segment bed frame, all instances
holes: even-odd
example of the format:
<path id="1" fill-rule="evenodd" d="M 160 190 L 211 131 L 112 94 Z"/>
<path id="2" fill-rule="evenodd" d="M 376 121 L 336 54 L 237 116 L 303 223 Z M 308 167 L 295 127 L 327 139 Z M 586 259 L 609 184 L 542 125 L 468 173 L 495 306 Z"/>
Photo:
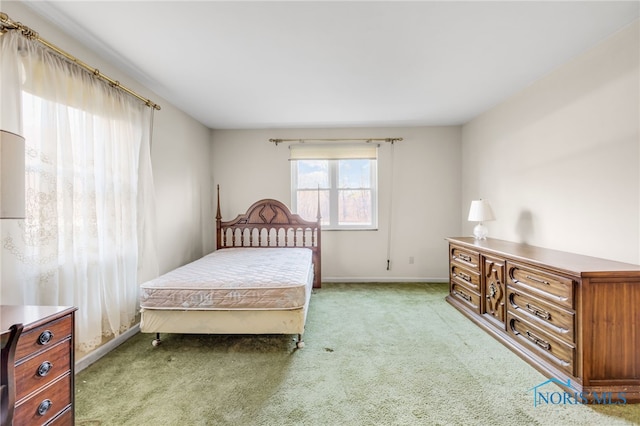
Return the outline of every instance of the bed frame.
<path id="1" fill-rule="evenodd" d="M 317 221 L 313 222 L 302 219 L 299 215 L 291 213 L 287 206 L 281 202 L 273 199 L 265 199 L 257 201 L 249 208 L 245 214 L 238 215 L 233 221 L 222 221 L 220 206 L 219 187 L 218 185 L 216 224 L 216 245 L 218 249 L 237 247 L 305 247 L 311 249 L 313 254 L 314 274 L 314 288 L 321 288 L 321 241 L 320 208 L 318 204 Z"/>
<path id="2" fill-rule="evenodd" d="M 243 247 L 259 249 L 279 247 L 283 248 L 302 247 L 311 249 L 314 268 L 313 288 L 321 287 L 321 230 L 319 208 L 316 222 L 308 221 L 293 213 L 282 202 L 272 199 L 260 200 L 251 205 L 245 214 L 241 214 L 231 221 L 222 221 L 220 210 L 219 185 L 217 191 L 216 240 L 218 250 L 236 247 Z M 302 338 L 310 300 L 311 292 L 308 292 L 304 306 L 298 309 L 284 310 L 164 310 L 142 309 L 141 324 L 141 331 L 155 333 L 157 338 L 151 342 L 155 347 L 160 343 L 160 333 L 199 334 L 292 334 L 297 335 L 297 348 L 305 347 Z"/>

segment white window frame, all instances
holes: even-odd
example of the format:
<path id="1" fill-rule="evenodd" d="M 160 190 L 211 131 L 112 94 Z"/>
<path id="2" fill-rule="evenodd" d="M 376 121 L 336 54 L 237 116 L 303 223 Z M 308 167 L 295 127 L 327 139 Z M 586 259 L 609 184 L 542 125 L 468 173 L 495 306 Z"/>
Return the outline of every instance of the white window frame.
<path id="1" fill-rule="evenodd" d="M 339 161 L 362 160 L 361 158 L 350 158 L 348 155 L 343 158 L 310 158 L 292 159 L 291 164 L 291 199 L 292 211 L 297 212 L 298 201 L 297 197 L 299 191 L 307 191 L 312 192 L 325 191 L 329 191 L 329 218 L 322 217 L 322 230 L 378 230 L 378 199 L 377 158 L 368 158 L 370 174 L 370 188 L 339 188 Z M 339 215 L 338 208 L 339 192 L 345 190 L 357 190 L 362 189 L 370 191 L 371 197 L 371 224 L 362 225 L 350 224 L 339 224 L 338 219 Z M 298 188 L 298 162 L 306 160 L 320 160 L 328 162 L 329 188 Z M 349 148 L 345 146 L 344 151 L 348 152 Z"/>

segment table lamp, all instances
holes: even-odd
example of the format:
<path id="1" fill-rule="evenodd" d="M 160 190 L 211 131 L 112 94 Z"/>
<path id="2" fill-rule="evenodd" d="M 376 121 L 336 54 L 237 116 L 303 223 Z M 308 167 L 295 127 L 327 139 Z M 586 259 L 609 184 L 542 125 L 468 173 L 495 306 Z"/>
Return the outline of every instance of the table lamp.
<path id="1" fill-rule="evenodd" d="M 490 205 L 487 201 L 481 199 L 479 200 L 472 200 L 468 216 L 468 220 L 478 222 L 473 231 L 474 237 L 479 240 L 485 240 L 488 234 L 488 229 L 483 223 L 483 222 L 495 220 L 495 215 Z"/>

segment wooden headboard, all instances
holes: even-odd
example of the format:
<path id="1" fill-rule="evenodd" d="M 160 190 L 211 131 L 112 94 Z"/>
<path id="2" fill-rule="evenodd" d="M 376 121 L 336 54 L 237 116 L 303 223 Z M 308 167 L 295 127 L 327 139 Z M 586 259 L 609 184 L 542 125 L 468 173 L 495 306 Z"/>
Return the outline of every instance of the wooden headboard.
<path id="1" fill-rule="evenodd" d="M 288 207 L 282 202 L 272 199 L 263 199 L 256 202 L 249 207 L 246 213 L 238 215 L 235 219 L 228 221 L 222 221 L 220 206 L 219 186 L 218 185 L 216 224 L 216 239 L 217 249 L 237 247 L 265 248 L 270 247 L 290 248 L 295 247 L 304 247 L 312 250 L 314 267 L 314 288 L 321 288 L 321 230 L 319 209 L 316 222 L 308 221 L 295 214 L 291 213 Z"/>

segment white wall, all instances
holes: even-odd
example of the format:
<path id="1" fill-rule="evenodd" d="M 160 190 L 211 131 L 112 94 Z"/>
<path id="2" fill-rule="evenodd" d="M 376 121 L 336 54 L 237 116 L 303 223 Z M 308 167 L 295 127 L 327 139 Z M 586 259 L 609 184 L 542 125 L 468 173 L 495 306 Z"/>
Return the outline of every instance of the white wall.
<path id="1" fill-rule="evenodd" d="M 158 237 L 157 244 L 160 273 L 166 272 L 209 253 L 215 249 L 215 213 L 213 204 L 214 196 L 211 175 L 211 134 L 210 130 L 164 101 L 163 110 L 156 114 L 152 152 L 152 158 L 157 204 Z"/>
<path id="2" fill-rule="evenodd" d="M 157 244 L 160 272 L 165 272 L 212 251 L 215 247 L 215 224 L 213 220 L 211 176 L 211 153 L 210 130 L 131 78 L 97 56 L 79 42 L 68 37 L 60 30 L 36 15 L 22 3 L 2 1 L 2 10 L 14 20 L 19 21 L 37 31 L 44 38 L 130 88 L 160 105 L 163 109 L 155 112 L 152 159 L 157 202 Z M 11 277 L 4 270 L 0 288 L 0 302 L 6 304 L 24 304 L 19 277 Z M 2 228 L 15 225 L 3 220 L 0 224 Z M 12 256 L 2 248 L 2 256 Z"/>
<path id="3" fill-rule="evenodd" d="M 640 197 L 639 26 L 636 22 L 532 85 L 517 95 L 464 125 L 462 132 L 462 225 L 467 235 L 473 226 L 465 221 L 470 201 L 478 197 L 490 200 L 498 219 L 487 224 L 493 237 L 632 263 L 640 263 Z"/>
<path id="4" fill-rule="evenodd" d="M 271 138 L 372 138 L 401 137 L 405 139 L 394 145 L 395 168 L 393 190 L 392 221 L 389 225 L 389 208 L 391 196 L 391 143 L 381 142 L 378 165 L 379 189 L 379 229 L 375 231 L 322 231 L 323 281 L 444 281 L 448 279 L 446 237 L 459 234 L 461 221 L 460 188 L 460 127 L 424 127 L 416 128 L 283 129 L 267 130 L 214 130 L 212 159 L 214 183 L 219 184 L 221 189 L 221 210 L 224 220 L 228 220 L 245 211 L 254 202 L 262 198 L 276 198 L 290 206 L 290 173 L 288 143 L 276 145 L 267 141 Z M 391 269 L 387 270 L 387 239 L 390 225 L 392 230 L 391 253 Z M 414 257 L 414 263 L 409 265 L 409 257 Z"/>

